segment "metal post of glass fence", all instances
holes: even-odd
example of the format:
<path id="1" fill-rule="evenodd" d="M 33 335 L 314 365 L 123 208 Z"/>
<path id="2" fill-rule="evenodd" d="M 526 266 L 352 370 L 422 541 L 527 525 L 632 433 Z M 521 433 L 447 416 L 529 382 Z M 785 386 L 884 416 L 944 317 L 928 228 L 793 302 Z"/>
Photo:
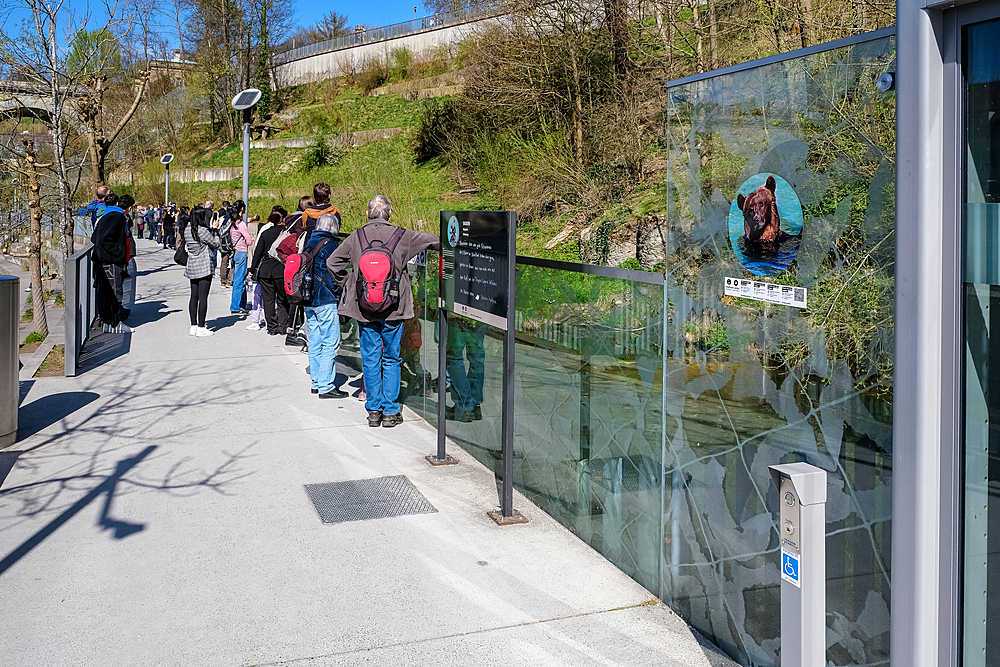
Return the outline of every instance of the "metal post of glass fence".
<path id="1" fill-rule="evenodd" d="M 506 329 L 504 333 L 503 364 L 503 372 L 504 380 L 502 402 L 502 470 L 501 508 L 499 513 L 489 511 L 488 515 L 499 525 L 506 525 L 529 522 L 527 518 L 513 508 L 514 411 L 515 371 L 515 330 L 516 252 L 516 213 L 508 212 L 507 298 Z"/>
<path id="2" fill-rule="evenodd" d="M 807 463 L 798 463 L 769 466 L 770 474 L 779 491 L 780 518 L 779 525 L 781 596 L 781 660 L 783 667 L 826 667 L 826 617 L 825 507 L 827 496 L 827 475 L 825 471 Z"/>
<path id="3" fill-rule="evenodd" d="M 0 448 L 8 447 L 14 444 L 17 438 L 19 389 L 18 324 L 20 313 L 20 283 L 18 277 L 8 276 L 0 276 Z"/>
<path id="4" fill-rule="evenodd" d="M 446 352 L 447 331 L 448 325 L 445 309 L 438 303 L 438 374 L 437 387 L 438 391 L 437 420 L 437 455 L 429 455 L 425 457 L 430 464 L 436 466 L 457 464 L 458 460 L 446 453 L 446 387 L 447 383 Z"/>

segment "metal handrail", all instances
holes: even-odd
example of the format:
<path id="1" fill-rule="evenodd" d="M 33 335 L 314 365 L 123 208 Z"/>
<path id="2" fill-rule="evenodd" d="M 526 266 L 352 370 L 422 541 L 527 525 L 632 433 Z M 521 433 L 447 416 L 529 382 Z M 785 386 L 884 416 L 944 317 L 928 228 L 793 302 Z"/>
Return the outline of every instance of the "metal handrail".
<path id="1" fill-rule="evenodd" d="M 90 338 L 91 326 L 96 314 L 96 296 L 93 284 L 93 266 L 92 255 L 93 245 L 89 245 L 66 259 L 64 268 L 65 328 L 65 376 L 72 377 L 78 375 L 80 355 L 84 344 Z"/>
<path id="2" fill-rule="evenodd" d="M 558 270 L 605 277 L 657 285 L 662 285 L 665 279 L 662 273 L 572 262 L 539 258 L 519 255 L 515 258 L 517 264 L 547 268 Z"/>
<path id="3" fill-rule="evenodd" d="M 331 52 L 428 30 L 434 30 L 487 17 L 496 13 L 495 9 L 490 8 L 472 12 L 446 12 L 381 27 L 369 28 L 326 40 L 302 46 L 274 55 L 274 64 L 281 64 L 318 54 Z"/>

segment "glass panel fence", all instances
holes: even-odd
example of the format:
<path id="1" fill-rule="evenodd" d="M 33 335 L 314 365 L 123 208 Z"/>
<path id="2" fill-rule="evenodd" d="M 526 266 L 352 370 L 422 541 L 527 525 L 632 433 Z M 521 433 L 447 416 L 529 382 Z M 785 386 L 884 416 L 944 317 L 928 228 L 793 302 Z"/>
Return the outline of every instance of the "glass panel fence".
<path id="1" fill-rule="evenodd" d="M 894 38 L 886 37 L 668 88 L 667 315 L 663 538 L 661 597 L 682 616 L 745 665 L 779 665 L 780 637 L 777 502 L 767 465 L 804 460 L 827 471 L 827 661 L 833 665 L 888 665 L 889 627 L 894 262 L 895 96 L 876 87 L 877 75 L 894 69 Z M 768 287 L 727 295 L 727 277 L 786 287 L 803 308 L 767 302 Z"/>
<path id="2" fill-rule="evenodd" d="M 663 283 L 655 285 L 521 264 L 517 265 L 515 389 L 515 486 L 537 505 L 650 590 L 656 592 L 659 574 L 661 456 Z"/>
<path id="3" fill-rule="evenodd" d="M 654 593 L 659 577 L 662 374 L 663 286 L 631 281 L 521 264 L 517 266 L 515 380 L 515 487 Z M 449 313 L 447 352 L 448 379 L 450 384 L 447 435 L 495 473 L 500 472 L 503 332 Z M 437 376 L 437 253 L 428 253 L 427 268 L 410 266 L 422 333 L 421 366 L 431 376 Z M 425 379 L 426 391 L 407 391 L 404 371 L 405 403 L 435 425 L 437 405 L 436 380 Z"/>
<path id="4" fill-rule="evenodd" d="M 879 38 L 670 87 L 667 96 L 668 174 L 665 282 L 626 280 L 523 261 L 517 266 L 515 385 L 515 485 L 530 499 L 660 598 L 744 665 L 780 665 L 777 497 L 766 466 L 803 460 L 827 470 L 827 660 L 832 666 L 888 664 L 890 579 L 895 181 L 894 95 L 876 88 L 877 75 L 894 69 L 894 37 Z M 449 315 L 449 436 L 494 471 L 499 470 L 503 335 L 498 331 Z M 437 253 L 428 253 L 426 266 L 410 266 L 417 309 L 404 350 L 403 401 L 435 425 L 437 405 Z M 759 282 L 758 291 L 727 293 L 726 278 Z"/>

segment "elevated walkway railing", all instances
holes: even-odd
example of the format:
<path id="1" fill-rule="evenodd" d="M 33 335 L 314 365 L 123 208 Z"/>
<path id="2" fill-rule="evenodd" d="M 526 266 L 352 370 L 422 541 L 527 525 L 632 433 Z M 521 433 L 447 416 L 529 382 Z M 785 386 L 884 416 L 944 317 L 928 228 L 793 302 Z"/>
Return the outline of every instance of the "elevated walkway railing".
<path id="1" fill-rule="evenodd" d="M 428 30 L 435 30 L 484 18 L 497 13 L 493 8 L 470 12 L 446 12 L 381 27 L 368 28 L 363 31 L 355 31 L 343 36 L 298 47 L 274 56 L 274 64 L 280 64 L 319 54 L 363 45 Z"/>

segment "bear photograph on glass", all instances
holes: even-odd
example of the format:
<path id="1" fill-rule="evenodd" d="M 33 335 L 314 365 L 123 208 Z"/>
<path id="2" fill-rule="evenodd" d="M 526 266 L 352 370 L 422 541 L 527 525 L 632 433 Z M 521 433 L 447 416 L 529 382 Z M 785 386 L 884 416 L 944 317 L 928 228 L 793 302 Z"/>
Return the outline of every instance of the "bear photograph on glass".
<path id="1" fill-rule="evenodd" d="M 761 276 L 772 276 L 787 269 L 795 259 L 802 239 L 803 225 L 803 214 L 801 205 L 793 189 L 784 179 L 773 174 L 763 173 L 752 176 L 741 185 L 730 209 L 729 224 L 730 238 L 734 252 L 742 265 L 753 274 Z"/>

